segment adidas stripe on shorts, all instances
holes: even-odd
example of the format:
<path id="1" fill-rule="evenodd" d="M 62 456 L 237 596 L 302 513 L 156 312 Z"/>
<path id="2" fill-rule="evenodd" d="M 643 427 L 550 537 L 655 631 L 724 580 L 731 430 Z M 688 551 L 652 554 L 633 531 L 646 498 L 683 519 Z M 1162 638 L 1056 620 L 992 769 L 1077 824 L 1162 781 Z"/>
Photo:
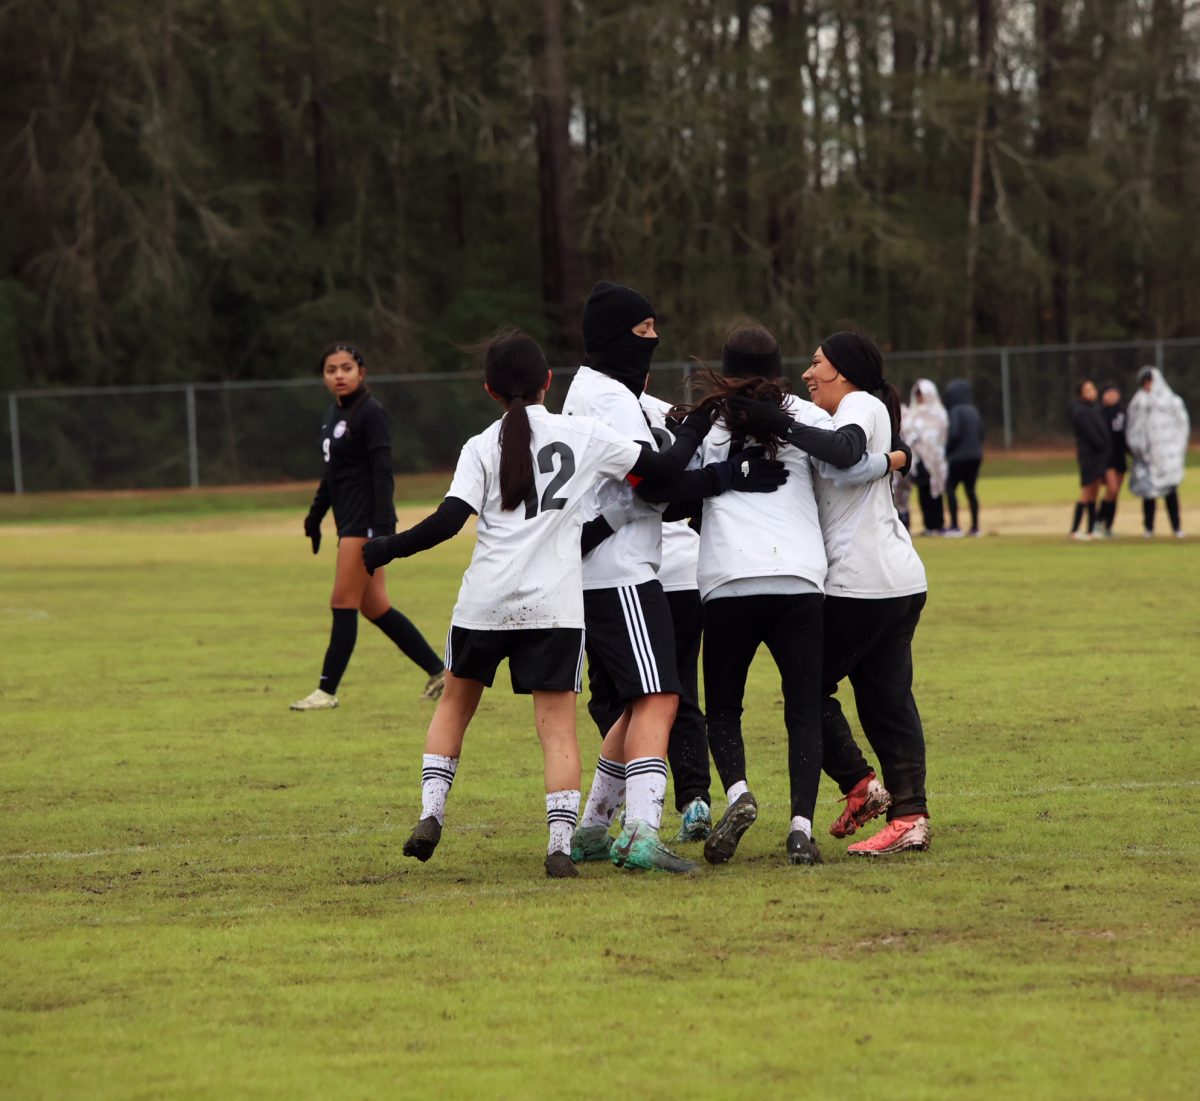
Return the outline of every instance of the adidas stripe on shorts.
<path id="1" fill-rule="evenodd" d="M 447 636 L 444 664 L 456 677 L 474 679 L 491 688 L 499 663 L 507 658 L 513 692 L 527 694 L 536 691 L 582 691 L 582 671 L 584 651 L 583 630 L 576 628 L 540 628 L 493 630 L 460 627 L 452 625 Z"/>
<path id="2" fill-rule="evenodd" d="M 589 678 L 594 692 L 601 691 L 604 698 L 615 699 L 623 703 L 654 693 L 680 693 L 680 684 L 677 671 L 673 623 L 667 598 L 659 581 L 653 580 L 637 585 L 583 591 Z"/>

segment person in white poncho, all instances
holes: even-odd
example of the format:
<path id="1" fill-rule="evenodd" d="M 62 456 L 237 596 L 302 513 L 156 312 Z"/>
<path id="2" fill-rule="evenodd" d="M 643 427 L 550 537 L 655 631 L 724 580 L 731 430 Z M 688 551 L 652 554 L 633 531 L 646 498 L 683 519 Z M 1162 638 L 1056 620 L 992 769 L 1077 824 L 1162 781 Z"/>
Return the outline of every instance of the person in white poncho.
<path id="1" fill-rule="evenodd" d="M 911 391 L 904 440 L 911 447 L 914 457 L 912 480 L 917 487 L 923 519 L 923 535 L 941 534 L 944 527 L 943 495 L 947 479 L 948 467 L 945 452 L 948 430 L 948 414 L 940 398 L 937 386 L 930 379 L 917 379 Z"/>
<path id="2" fill-rule="evenodd" d="M 1143 499 L 1144 537 L 1153 537 L 1157 498 L 1164 498 L 1173 532 L 1178 537 L 1183 537 L 1177 489 L 1183 478 L 1190 428 L 1189 418 L 1182 399 L 1173 392 L 1158 369 L 1147 365 L 1138 374 L 1139 389 L 1130 401 L 1127 413 L 1126 440 L 1133 462 L 1129 485 L 1131 491 Z"/>

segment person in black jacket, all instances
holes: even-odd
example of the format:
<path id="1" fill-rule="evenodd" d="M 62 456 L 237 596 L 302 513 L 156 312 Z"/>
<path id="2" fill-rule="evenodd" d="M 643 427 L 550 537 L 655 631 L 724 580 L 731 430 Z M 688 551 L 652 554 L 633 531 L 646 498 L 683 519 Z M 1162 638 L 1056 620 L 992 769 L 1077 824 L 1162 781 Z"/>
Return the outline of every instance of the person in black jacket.
<path id="1" fill-rule="evenodd" d="M 973 402 L 970 381 L 965 379 L 956 379 L 948 383 L 944 391 L 944 402 L 949 416 L 946 449 L 948 469 L 945 494 L 950 516 L 950 526 L 943 534 L 950 537 L 962 536 L 958 523 L 957 485 L 962 484 L 970 508 L 971 524 L 968 535 L 979 536 L 979 505 L 975 487 L 983 457 L 983 446 L 985 427 L 982 415 Z"/>
<path id="2" fill-rule="evenodd" d="M 1121 400 L 1120 385 L 1115 381 L 1106 381 L 1100 388 L 1100 408 L 1110 431 L 1111 441 L 1110 455 L 1104 475 L 1105 495 L 1099 506 L 1100 535 L 1107 538 L 1112 538 L 1119 493 L 1127 470 L 1127 446 L 1125 432 L 1126 412 Z"/>
<path id="3" fill-rule="evenodd" d="M 441 695 L 445 677 L 444 664 L 415 626 L 390 604 L 382 571 L 369 575 L 362 562 L 361 548 L 370 538 L 394 534 L 396 521 L 388 414 L 365 386 L 365 363 L 360 353 L 348 343 L 328 347 L 320 358 L 323 383 L 335 398 L 322 424 L 322 449 L 326 470 L 303 526 L 315 555 L 320 550 L 322 518 L 332 506 L 338 538 L 335 582 L 331 598 L 332 616 L 331 634 L 318 687 L 307 696 L 291 705 L 293 711 L 327 710 L 338 706 L 337 688 L 356 644 L 359 610 L 429 676 L 422 695 L 433 700 Z"/>
<path id="4" fill-rule="evenodd" d="M 1071 404 L 1070 417 L 1076 440 L 1077 458 L 1080 470 L 1080 496 L 1075 506 L 1070 536 L 1076 540 L 1092 538 L 1096 519 L 1096 499 L 1099 487 L 1109 463 L 1111 447 L 1111 432 L 1097 402 L 1098 390 L 1092 379 L 1084 379 L 1077 385 L 1077 399 Z M 1081 533 L 1078 528 L 1085 513 L 1087 517 L 1086 532 Z"/>

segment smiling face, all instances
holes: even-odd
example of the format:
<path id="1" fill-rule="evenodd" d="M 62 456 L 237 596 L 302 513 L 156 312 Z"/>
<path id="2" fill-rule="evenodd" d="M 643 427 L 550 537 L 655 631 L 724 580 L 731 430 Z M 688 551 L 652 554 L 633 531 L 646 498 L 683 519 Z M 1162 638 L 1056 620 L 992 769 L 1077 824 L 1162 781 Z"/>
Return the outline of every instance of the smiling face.
<path id="1" fill-rule="evenodd" d="M 337 398 L 343 398 L 355 392 L 362 383 L 365 371 L 348 352 L 338 350 L 326 357 L 323 367 L 323 382 L 327 389 Z"/>
<path id="2" fill-rule="evenodd" d="M 835 412 L 845 395 L 858 389 L 844 377 L 827 357 L 819 346 L 813 356 L 812 364 L 804 373 L 802 377 L 808 389 L 811 401 L 821 409 L 831 414 Z"/>

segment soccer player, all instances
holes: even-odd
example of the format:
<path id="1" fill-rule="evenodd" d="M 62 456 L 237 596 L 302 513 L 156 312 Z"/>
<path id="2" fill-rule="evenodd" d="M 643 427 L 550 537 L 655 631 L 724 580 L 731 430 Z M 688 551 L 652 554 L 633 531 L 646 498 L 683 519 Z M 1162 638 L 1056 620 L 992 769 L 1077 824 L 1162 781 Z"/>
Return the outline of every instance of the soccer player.
<path id="1" fill-rule="evenodd" d="M 647 450 L 592 418 L 553 415 L 543 407 L 552 376 L 540 347 L 526 334 L 513 330 L 496 335 L 483 352 L 486 391 L 506 408 L 502 419 L 464 445 L 447 496 L 435 513 L 403 533 L 366 542 L 361 555 L 368 571 L 441 543 L 458 532 L 472 514 L 478 515 L 476 544 L 454 608 L 446 648 L 446 687 L 428 729 L 423 761 L 421 817 L 403 849 L 405 855 L 427 862 L 441 838 L 446 802 L 459 762 L 465 731 L 500 662 L 508 658 L 513 691 L 533 695 L 535 725 L 544 753 L 547 819 L 550 835 L 544 869 L 554 879 L 577 875 L 569 850 L 580 801 L 580 766 L 575 731 L 575 697 L 581 688 L 584 615 L 580 545 L 583 511 L 594 482 L 634 476 L 669 481 L 679 477 L 702 437 L 699 416 L 681 427 L 674 445 L 664 453 Z"/>
<path id="2" fill-rule="evenodd" d="M 829 832 L 843 838 L 886 809 L 888 824 L 870 839 L 848 846 L 849 853 L 871 857 L 930 847 L 929 815 L 925 790 L 926 761 L 923 729 L 912 691 L 912 640 L 928 595 L 924 567 L 898 517 L 886 485 L 878 481 L 851 487 L 817 474 L 817 501 L 828 561 L 825 583 L 822 726 L 824 769 L 839 784 L 848 804 Z M 899 400 L 894 388 L 884 379 L 882 357 L 874 342 L 856 332 L 840 331 L 823 340 L 803 377 L 813 402 L 831 415 L 839 430 L 856 425 L 866 436 L 868 451 L 884 449 L 899 427 Z M 836 695 L 837 685 L 846 677 L 851 681 L 861 726 L 881 765 L 886 788 L 879 783 L 853 739 Z"/>
<path id="3" fill-rule="evenodd" d="M 708 497 L 704 502 L 698 573 L 705 614 L 704 683 L 710 748 L 727 795 L 727 809 L 705 843 L 704 858 L 715 865 L 731 859 L 744 833 L 757 818 L 758 804 L 749 788 L 741 726 L 742 705 L 749 667 L 759 646 L 765 643 L 781 675 L 787 743 L 792 818 L 784 849 L 790 864 L 809 865 L 823 862 L 811 831 L 821 767 L 822 596 L 827 560 L 813 488 L 813 469 L 852 468 L 848 474 L 829 469 L 830 478 L 882 479 L 906 462 L 906 454 L 865 456 L 867 437 L 857 425 L 836 429 L 830 417 L 812 404 L 785 393 L 778 342 L 761 326 L 750 324 L 736 328 L 724 344 L 721 377 L 711 375 L 699 411 L 711 409 L 718 418 L 702 449 L 701 462 L 746 461 L 744 448 L 760 444 L 782 464 L 788 476 L 778 492 L 763 497 L 729 493 Z M 678 493 L 697 475 L 689 474 L 669 492 Z"/>
<path id="4" fill-rule="evenodd" d="M 443 663 L 413 623 L 391 606 L 382 571 L 370 577 L 363 568 L 360 549 L 368 538 L 394 533 L 396 521 L 388 414 L 366 388 L 366 367 L 362 355 L 350 344 L 334 344 L 321 353 L 320 366 L 323 382 L 334 398 L 322 425 L 322 449 L 326 470 L 304 522 L 304 531 L 316 555 L 321 544 L 321 521 L 332 506 L 338 538 L 335 581 L 331 597 L 332 627 L 318 688 L 290 706 L 295 711 L 329 710 L 338 706 L 337 690 L 355 646 L 360 611 L 428 675 L 422 695 L 433 700 L 442 692 Z"/>
<path id="5" fill-rule="evenodd" d="M 1070 538 L 1074 540 L 1084 540 L 1093 538 L 1096 519 L 1096 500 L 1099 488 L 1109 462 L 1112 442 L 1108 425 L 1097 403 L 1098 391 L 1092 379 L 1083 379 L 1076 385 L 1077 398 L 1071 405 L 1070 418 L 1076 441 L 1078 463 L 1080 471 L 1080 496 L 1074 507 Z M 1080 525 L 1085 514 L 1087 519 L 1085 532 L 1079 532 Z"/>
<path id="6" fill-rule="evenodd" d="M 1105 496 L 1099 505 L 1098 514 L 1101 536 L 1112 539 L 1119 494 L 1127 470 L 1126 411 L 1121 402 L 1120 384 L 1115 381 L 1107 381 L 1100 386 L 1100 408 L 1109 429 L 1111 442 L 1108 464 L 1104 473 Z"/>

